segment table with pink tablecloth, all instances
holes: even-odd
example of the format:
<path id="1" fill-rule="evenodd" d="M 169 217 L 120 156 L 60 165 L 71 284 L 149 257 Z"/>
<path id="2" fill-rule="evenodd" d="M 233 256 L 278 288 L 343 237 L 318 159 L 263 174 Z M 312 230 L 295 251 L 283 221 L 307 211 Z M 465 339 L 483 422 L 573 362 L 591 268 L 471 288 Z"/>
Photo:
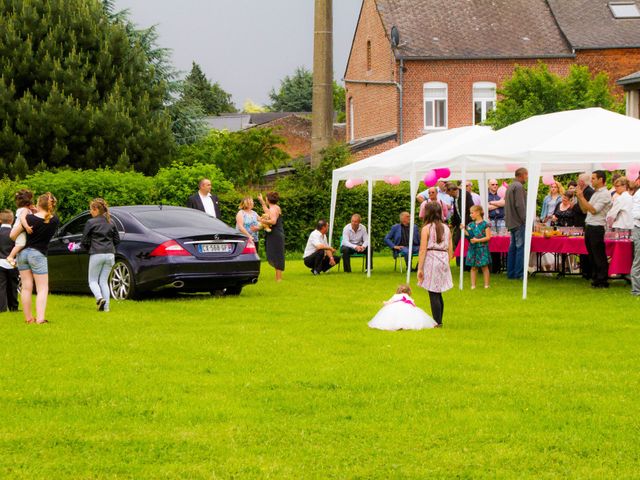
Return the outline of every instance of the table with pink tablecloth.
<path id="1" fill-rule="evenodd" d="M 548 253 L 574 255 L 586 255 L 587 253 L 584 237 L 553 237 L 549 238 L 541 237 L 532 237 L 531 251 L 534 253 Z M 609 275 L 626 275 L 630 274 L 633 258 L 633 242 L 622 240 L 605 240 L 607 257 L 610 257 L 609 270 Z M 508 253 L 510 242 L 510 236 L 494 236 L 490 239 L 489 246 L 491 253 Z M 460 255 L 460 245 L 456 250 L 456 256 Z M 468 249 L 469 242 L 466 241 L 465 249 Z"/>

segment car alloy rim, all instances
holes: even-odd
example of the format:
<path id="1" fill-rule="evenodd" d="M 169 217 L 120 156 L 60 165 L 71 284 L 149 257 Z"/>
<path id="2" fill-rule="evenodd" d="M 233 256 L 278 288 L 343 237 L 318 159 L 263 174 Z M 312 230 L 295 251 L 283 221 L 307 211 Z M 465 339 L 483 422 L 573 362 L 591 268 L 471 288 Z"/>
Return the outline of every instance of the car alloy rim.
<path id="1" fill-rule="evenodd" d="M 119 300 L 126 299 L 130 290 L 131 280 L 131 276 L 128 268 L 124 263 L 118 262 L 114 267 L 111 274 L 111 280 L 110 284 L 112 297 Z"/>

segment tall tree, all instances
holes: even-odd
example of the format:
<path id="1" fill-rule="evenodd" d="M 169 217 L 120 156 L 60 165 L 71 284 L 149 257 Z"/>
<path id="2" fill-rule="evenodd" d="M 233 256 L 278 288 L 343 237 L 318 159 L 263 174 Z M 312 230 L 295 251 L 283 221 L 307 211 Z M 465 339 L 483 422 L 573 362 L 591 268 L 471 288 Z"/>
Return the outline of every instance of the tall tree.
<path id="1" fill-rule="evenodd" d="M 232 101 L 232 96 L 228 93 L 217 83 L 211 83 L 197 63 L 193 61 L 191 71 L 184 81 L 184 89 L 182 99 L 186 101 L 190 101 L 199 102 L 204 113 L 208 115 L 219 115 L 223 113 L 232 113 L 237 111 Z"/>
<path id="2" fill-rule="evenodd" d="M 270 108 L 273 111 L 290 112 L 312 112 L 313 84 L 313 76 L 311 72 L 304 67 L 298 67 L 292 76 L 286 76 L 281 81 L 278 91 L 272 89 L 269 95 L 271 101 Z M 345 117 L 345 89 L 335 81 L 333 83 L 333 102 L 338 122 L 344 121 Z"/>
<path id="3" fill-rule="evenodd" d="M 167 84 L 158 78 L 155 67 L 140 41 L 132 42 L 128 27 L 119 16 L 111 16 L 100 0 L 0 0 L 0 7 L 3 13 L 0 19 L 0 113 L 0 157 L 10 170 L 17 173 L 24 160 L 30 172 L 43 162 L 50 168 L 65 166 L 77 168 L 92 168 L 115 165 L 121 157 L 126 157 L 133 168 L 148 173 L 154 173 L 159 166 L 168 163 L 174 147 L 170 118 L 165 109 Z"/>
<path id="4" fill-rule="evenodd" d="M 613 94 L 609 84 L 609 77 L 604 73 L 593 75 L 586 66 L 573 65 L 567 77 L 562 77 L 550 71 L 546 64 L 541 63 L 534 67 L 517 67 L 512 77 L 505 82 L 502 89 L 498 92 L 502 98 L 498 101 L 496 111 L 490 112 L 486 124 L 498 129 L 502 128 L 535 115 L 550 113 L 561 111 L 594 107 L 600 107 L 615 111 L 622 112 L 623 106 L 619 99 Z"/>

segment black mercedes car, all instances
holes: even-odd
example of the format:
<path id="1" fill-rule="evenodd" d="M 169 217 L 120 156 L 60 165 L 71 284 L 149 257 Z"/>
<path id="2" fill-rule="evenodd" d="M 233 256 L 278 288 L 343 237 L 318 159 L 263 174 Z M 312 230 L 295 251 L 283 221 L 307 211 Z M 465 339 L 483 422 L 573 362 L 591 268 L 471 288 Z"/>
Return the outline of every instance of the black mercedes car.
<path id="1" fill-rule="evenodd" d="M 158 206 L 129 206 L 110 208 L 112 218 L 120 233 L 121 242 L 117 248 L 116 261 L 110 276 L 110 286 L 113 297 L 117 299 L 135 298 L 144 293 L 168 288 L 183 292 L 223 292 L 229 295 L 239 295 L 246 284 L 256 284 L 260 271 L 260 261 L 254 243 L 236 230 L 200 211 L 180 207 Z M 90 217 L 90 213 L 86 212 L 77 216 L 61 227 L 50 242 L 48 258 L 50 291 L 59 292 L 89 292 L 87 276 L 89 257 L 88 252 L 79 246 L 85 224 Z"/>

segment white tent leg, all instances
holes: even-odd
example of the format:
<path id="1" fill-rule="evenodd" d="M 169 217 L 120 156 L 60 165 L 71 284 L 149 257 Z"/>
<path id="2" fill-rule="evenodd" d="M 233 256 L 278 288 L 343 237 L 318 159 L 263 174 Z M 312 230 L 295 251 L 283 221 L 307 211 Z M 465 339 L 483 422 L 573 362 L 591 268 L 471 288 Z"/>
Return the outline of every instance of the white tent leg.
<path id="1" fill-rule="evenodd" d="M 337 195 L 339 180 L 332 178 L 331 199 L 330 210 L 329 241 L 329 245 L 332 245 L 332 241 L 333 233 L 335 218 L 335 212 L 337 200 Z"/>
<path id="2" fill-rule="evenodd" d="M 483 173 L 482 177 L 479 181 L 479 193 L 481 197 L 481 204 L 483 208 L 485 215 L 485 219 L 489 222 L 488 198 L 488 178 L 486 173 Z"/>
<path id="3" fill-rule="evenodd" d="M 465 160 L 462 167 L 462 183 L 461 187 L 459 191 L 459 195 L 461 195 L 461 210 L 459 213 L 461 220 L 462 224 L 466 224 L 466 214 L 465 216 L 466 208 L 466 160 Z M 460 242 L 460 268 L 459 289 L 463 291 L 464 279 L 464 269 L 465 247 L 465 239 L 466 237 L 464 231 L 461 231 Z"/>
<path id="4" fill-rule="evenodd" d="M 527 200 L 526 220 L 525 225 L 524 261 L 523 280 L 523 300 L 527 299 L 528 277 L 528 268 L 531 249 L 533 226 L 536 210 L 538 189 L 539 185 L 541 170 L 541 165 L 536 162 L 529 162 L 529 176 Z"/>
<path id="5" fill-rule="evenodd" d="M 369 246 L 367 249 L 367 277 L 370 278 L 371 276 L 371 260 L 373 243 L 372 242 L 372 208 L 373 186 L 373 179 L 370 177 L 368 180 L 368 224 Z"/>
<path id="6" fill-rule="evenodd" d="M 416 200 L 418 184 L 415 172 L 412 172 L 410 180 L 410 199 L 411 203 L 410 214 L 410 221 L 409 244 L 408 258 L 407 277 L 407 284 L 410 284 L 411 279 L 412 261 L 412 255 L 414 240 L 415 215 L 416 207 Z"/>

